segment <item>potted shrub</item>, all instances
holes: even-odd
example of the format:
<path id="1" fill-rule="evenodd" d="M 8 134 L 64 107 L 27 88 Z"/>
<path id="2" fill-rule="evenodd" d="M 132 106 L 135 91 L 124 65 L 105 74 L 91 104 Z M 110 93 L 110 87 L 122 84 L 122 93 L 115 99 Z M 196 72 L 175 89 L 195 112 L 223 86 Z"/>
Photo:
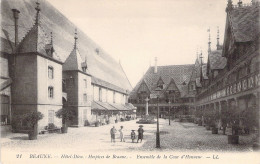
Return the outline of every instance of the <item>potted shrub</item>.
<path id="1" fill-rule="evenodd" d="M 26 121 L 29 128 L 30 129 L 28 133 L 29 140 L 35 140 L 37 139 L 38 131 L 37 125 L 38 121 L 42 119 L 43 118 L 43 114 L 40 112 L 35 111 L 22 115 L 23 120 L 25 120 Z"/>
<path id="2" fill-rule="evenodd" d="M 230 135 L 228 135 L 228 144 L 238 144 L 239 142 L 239 137 L 238 133 L 239 127 L 239 111 L 234 109 L 235 108 L 231 108 L 226 112 L 227 116 L 227 121 L 231 124 L 232 130 L 232 134 Z"/>
<path id="3" fill-rule="evenodd" d="M 55 113 L 57 115 L 55 116 L 62 119 L 62 123 L 61 132 L 63 133 L 67 133 L 68 131 L 68 122 L 73 119 L 74 115 L 74 113 L 72 111 L 67 108 L 62 108 Z"/>
<path id="4" fill-rule="evenodd" d="M 254 143 L 253 144 L 253 150 L 259 150 L 259 116 L 259 109 L 258 109 L 255 104 L 254 106 L 248 108 L 241 113 L 241 117 L 244 127 L 245 133 L 248 134 L 252 133 L 252 137 Z M 252 129 L 252 132 L 251 131 Z M 256 132 L 258 133 L 255 133 Z"/>
<path id="5" fill-rule="evenodd" d="M 100 122 L 98 121 L 95 122 L 95 127 L 99 127 L 100 126 Z"/>

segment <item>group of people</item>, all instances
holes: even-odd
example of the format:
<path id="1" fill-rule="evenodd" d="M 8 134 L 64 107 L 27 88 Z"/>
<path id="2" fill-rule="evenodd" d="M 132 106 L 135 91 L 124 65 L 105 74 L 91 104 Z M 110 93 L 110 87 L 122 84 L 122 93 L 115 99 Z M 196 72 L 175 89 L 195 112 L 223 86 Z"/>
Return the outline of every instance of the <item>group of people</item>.
<path id="1" fill-rule="evenodd" d="M 144 134 L 143 125 L 140 125 L 138 131 L 137 129 L 138 135 L 137 144 L 139 141 L 140 139 L 142 143 L 143 137 L 143 132 Z M 111 142 L 115 142 L 115 136 L 117 132 L 116 128 L 114 127 L 116 126 L 113 126 L 110 131 L 111 137 Z M 120 129 L 118 130 L 120 134 L 120 138 L 121 142 L 125 142 L 124 131 L 123 126 L 120 126 Z M 136 135 L 135 130 L 132 130 L 131 134 L 130 134 L 132 142 L 133 144 L 136 138 Z"/>

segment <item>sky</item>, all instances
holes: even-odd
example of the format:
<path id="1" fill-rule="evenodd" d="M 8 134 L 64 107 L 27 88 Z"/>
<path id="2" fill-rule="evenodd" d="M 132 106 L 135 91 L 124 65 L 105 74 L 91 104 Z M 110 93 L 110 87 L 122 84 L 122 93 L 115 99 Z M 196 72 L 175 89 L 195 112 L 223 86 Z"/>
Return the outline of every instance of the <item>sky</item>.
<path id="1" fill-rule="evenodd" d="M 220 43 L 223 44 L 226 16 L 225 8 L 227 4 L 227 0 L 47 0 L 54 6 L 96 43 L 100 46 L 117 61 L 120 61 L 123 68 L 133 88 L 149 67 L 154 65 L 154 58 L 157 57 L 159 66 L 166 65 L 171 65 L 194 64 L 197 51 L 202 52 L 204 57 L 204 62 L 207 62 L 207 54 L 209 33 L 207 31 L 210 27 L 211 41 L 211 46 L 212 50 L 216 49 L 217 27 L 219 27 L 220 35 Z M 251 0 L 243 0 L 243 3 L 249 3 Z M 238 0 L 233 0 L 233 4 L 237 4 Z"/>

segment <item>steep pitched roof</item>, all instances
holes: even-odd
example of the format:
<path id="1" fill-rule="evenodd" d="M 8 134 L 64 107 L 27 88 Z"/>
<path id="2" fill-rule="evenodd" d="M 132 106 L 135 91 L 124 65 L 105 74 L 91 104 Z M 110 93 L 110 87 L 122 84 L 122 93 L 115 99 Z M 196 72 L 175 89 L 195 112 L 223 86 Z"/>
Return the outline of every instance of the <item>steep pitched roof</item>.
<path id="1" fill-rule="evenodd" d="M 31 29 L 27 32 L 24 37 L 19 44 L 16 51 L 19 53 L 37 52 L 43 55 L 51 57 L 49 52 L 50 48 L 53 48 L 51 43 L 43 29 L 40 24 L 36 23 L 35 23 Z M 59 56 L 55 53 L 53 53 L 52 57 L 57 60 L 60 60 Z"/>
<path id="2" fill-rule="evenodd" d="M 221 69 L 225 69 L 224 68 L 226 65 L 227 61 L 226 57 L 222 57 L 222 50 L 214 50 L 216 51 L 212 51 L 209 55 L 208 57 L 209 61 L 208 59 L 209 63 L 208 63 L 209 65 L 211 70 Z"/>
<path id="3" fill-rule="evenodd" d="M 101 79 L 110 85 L 114 85 L 118 87 L 122 90 L 127 90 L 131 91 L 132 88 L 120 64 L 116 61 L 99 46 L 95 43 L 82 31 L 78 28 L 78 34 L 80 41 L 78 44 L 78 48 L 83 60 L 86 56 L 88 60 L 88 69 L 91 75 L 95 76 L 96 78 Z M 53 44 L 55 51 L 60 57 L 63 62 L 66 60 L 70 53 L 74 43 L 73 40 L 74 37 L 73 32 L 76 26 L 71 22 L 61 13 L 55 8 L 47 1 L 42 1 L 40 0 L 41 4 L 40 3 L 41 8 L 40 23 L 44 30 L 47 34 L 53 32 L 54 37 Z M 9 41 L 14 43 L 14 29 L 9 26 L 14 24 L 13 18 L 13 14 L 11 9 L 16 8 L 20 10 L 19 27 L 19 42 L 23 36 L 24 37 L 28 30 L 33 26 L 34 22 L 35 5 L 34 1 L 28 0 L 19 1 L 15 0 L 1 0 L 1 24 L 3 29 L 8 33 L 8 38 L 4 33 L 0 32 L 1 38 Z M 1 45 L 1 51 L 6 48 Z M 96 50 L 98 50 L 98 54 Z"/>
<path id="4" fill-rule="evenodd" d="M 259 4 L 254 4 L 256 5 L 244 5 L 240 7 L 236 6 L 228 13 L 230 19 L 229 19 L 232 31 L 234 35 L 235 41 L 236 42 L 244 42 L 253 41 L 257 38 L 259 37 Z"/>
<path id="5" fill-rule="evenodd" d="M 132 91 L 130 95 L 130 98 L 135 98 L 137 94 L 137 92 L 144 79 L 148 87 L 151 92 L 151 94 L 156 94 L 155 88 L 157 87 L 157 83 L 160 78 L 161 78 L 164 83 L 164 87 L 162 91 L 160 92 L 163 93 L 167 88 L 167 87 L 173 79 L 177 87 L 181 94 L 182 96 L 185 91 L 186 89 L 187 91 L 187 85 L 183 85 L 183 81 L 184 82 L 187 84 L 189 82 L 193 67 L 194 67 L 194 64 L 189 64 L 185 65 L 176 65 L 162 66 L 158 66 L 157 69 L 157 73 L 154 73 L 154 67 L 150 67 L 142 78 L 137 84 Z"/>
<path id="6" fill-rule="evenodd" d="M 69 56 L 66 60 L 63 65 L 63 70 L 77 70 L 82 71 L 82 69 L 81 65 L 83 62 L 82 58 L 81 57 L 77 48 L 74 48 L 71 52 Z"/>
<path id="7" fill-rule="evenodd" d="M 179 89 L 178 89 L 176 84 L 173 78 L 171 78 L 171 80 L 169 84 L 168 85 L 165 90 L 168 90 L 171 91 L 169 90 L 174 91 L 179 91 Z"/>

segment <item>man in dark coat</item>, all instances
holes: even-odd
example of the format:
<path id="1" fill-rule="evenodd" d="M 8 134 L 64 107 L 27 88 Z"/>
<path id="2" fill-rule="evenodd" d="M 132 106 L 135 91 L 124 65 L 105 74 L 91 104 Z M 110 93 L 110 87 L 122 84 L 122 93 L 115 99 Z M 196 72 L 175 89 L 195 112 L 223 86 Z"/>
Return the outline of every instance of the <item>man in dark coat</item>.
<path id="1" fill-rule="evenodd" d="M 112 127 L 110 131 L 111 137 L 111 142 L 115 142 L 115 134 L 117 131 L 113 125 L 113 129 Z"/>
<path id="2" fill-rule="evenodd" d="M 143 135 L 144 131 L 142 127 L 144 126 L 142 125 L 140 125 L 138 131 L 138 135 L 137 144 L 140 138 L 141 141 L 142 143 Z"/>

